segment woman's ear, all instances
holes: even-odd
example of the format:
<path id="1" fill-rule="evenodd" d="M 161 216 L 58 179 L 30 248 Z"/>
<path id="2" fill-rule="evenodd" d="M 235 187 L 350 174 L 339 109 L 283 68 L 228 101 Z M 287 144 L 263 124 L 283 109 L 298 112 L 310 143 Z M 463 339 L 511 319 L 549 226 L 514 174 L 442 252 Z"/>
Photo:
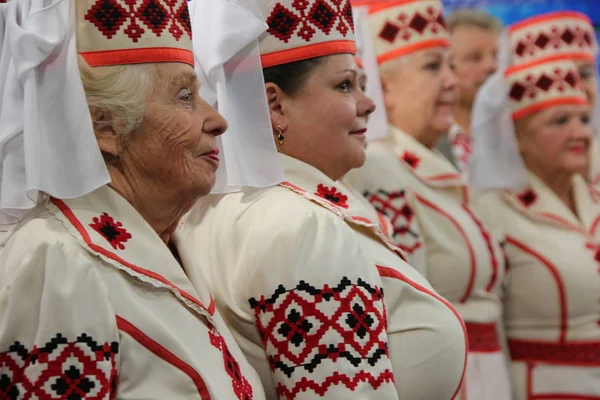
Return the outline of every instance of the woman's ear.
<path id="1" fill-rule="evenodd" d="M 288 97 L 278 85 L 269 81 L 265 86 L 269 109 L 270 113 L 270 117 L 272 125 L 275 130 L 280 130 L 284 132 L 288 129 L 287 103 Z"/>
<path id="2" fill-rule="evenodd" d="M 111 122 L 107 120 L 106 116 L 101 110 L 92 110 L 91 113 L 95 135 L 100 149 L 103 154 L 111 156 L 116 159 L 121 156 L 121 151 L 119 137 Z"/>

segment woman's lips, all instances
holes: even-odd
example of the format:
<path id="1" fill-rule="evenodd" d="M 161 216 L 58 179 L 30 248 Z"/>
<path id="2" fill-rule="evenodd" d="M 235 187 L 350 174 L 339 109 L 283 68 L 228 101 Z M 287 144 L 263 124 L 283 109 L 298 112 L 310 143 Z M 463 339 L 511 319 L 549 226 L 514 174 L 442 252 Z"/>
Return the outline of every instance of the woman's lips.
<path id="1" fill-rule="evenodd" d="M 360 135 L 364 136 L 367 131 L 366 127 L 365 129 L 363 129 L 355 131 L 350 132 L 350 134 L 355 135 Z"/>
<path id="2" fill-rule="evenodd" d="M 218 162 L 220 161 L 220 159 L 218 155 L 219 154 L 219 150 L 218 149 L 214 149 L 202 155 L 204 158 L 204 156 Z"/>

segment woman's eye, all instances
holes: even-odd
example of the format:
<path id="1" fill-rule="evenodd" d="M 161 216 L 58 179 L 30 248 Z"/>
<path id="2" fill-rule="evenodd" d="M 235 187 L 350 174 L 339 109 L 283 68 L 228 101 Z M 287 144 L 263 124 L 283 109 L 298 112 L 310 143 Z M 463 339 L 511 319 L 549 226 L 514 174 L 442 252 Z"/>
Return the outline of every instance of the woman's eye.
<path id="1" fill-rule="evenodd" d="M 562 116 L 555 119 L 555 123 L 558 125 L 564 125 L 568 123 L 569 119 L 570 118 L 566 116 Z"/>
<path id="2" fill-rule="evenodd" d="M 436 71 L 440 69 L 441 64 L 438 62 L 434 62 L 426 64 L 425 68 L 429 70 Z"/>
<path id="3" fill-rule="evenodd" d="M 179 94 L 177 98 L 181 101 L 187 102 L 191 102 L 193 97 L 193 96 L 192 92 L 187 89 L 182 89 Z"/>
<path id="4" fill-rule="evenodd" d="M 347 92 L 349 92 L 351 88 L 351 84 L 352 84 L 349 80 L 345 80 L 345 81 L 341 83 L 339 87 L 342 91 Z"/>
<path id="5" fill-rule="evenodd" d="M 581 122 L 586 125 L 588 125 L 590 123 L 591 119 L 589 115 L 583 115 L 581 118 Z"/>

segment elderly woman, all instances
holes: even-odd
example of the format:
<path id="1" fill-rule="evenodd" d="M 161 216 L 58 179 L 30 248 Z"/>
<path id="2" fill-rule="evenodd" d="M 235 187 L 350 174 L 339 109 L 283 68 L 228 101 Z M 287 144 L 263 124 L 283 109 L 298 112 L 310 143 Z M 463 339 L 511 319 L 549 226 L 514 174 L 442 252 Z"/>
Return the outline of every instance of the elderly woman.
<path id="1" fill-rule="evenodd" d="M 476 102 L 473 130 L 475 142 L 472 168 L 474 189 L 485 192 L 478 199 L 477 209 L 494 234 L 504 239 L 506 255 L 509 268 L 505 288 L 505 323 L 511 359 L 511 372 L 515 399 L 600 399 L 600 319 L 598 305 L 600 289 L 600 233 L 597 228 L 600 217 L 599 195 L 579 174 L 588 164 L 592 136 L 590 107 L 575 64 L 569 56 L 550 53 L 545 57 L 504 68 L 486 84 Z M 515 61 L 519 55 L 511 54 Z"/>
<path id="2" fill-rule="evenodd" d="M 465 368 L 466 340 L 461 320 L 454 308 L 432 290 L 424 278 L 404 261 L 400 252 L 379 229 L 376 212 L 362 198 L 338 181 L 351 169 L 361 167 L 365 158 L 365 134 L 368 116 L 373 112 L 374 104 L 360 89 L 356 70 L 350 8 L 331 1 L 261 0 L 260 4 L 270 28 L 260 41 L 271 123 L 286 181 L 276 186 L 260 189 L 245 186 L 240 192 L 206 197 L 192 209 L 182 233 L 194 248 L 217 304 L 243 351 L 262 379 L 268 398 L 301 399 L 327 398 L 412 399 L 449 400 L 455 396 Z"/>
<path id="3" fill-rule="evenodd" d="M 572 59 L 577 65 L 582 85 L 585 90 L 592 111 L 592 122 L 596 128 L 600 123 L 600 112 L 597 100 L 598 85 L 596 60 L 598 53 L 598 48 L 595 38 L 595 31 L 592 21 L 584 14 L 571 11 L 558 11 L 535 16 L 513 24 L 508 30 L 508 35 L 511 51 L 508 55 L 510 64 L 516 64 L 528 62 L 550 56 L 559 55 Z M 588 166 L 584 166 L 582 173 L 592 184 L 600 184 L 600 148 L 596 139 L 590 148 L 590 158 Z"/>
<path id="4" fill-rule="evenodd" d="M 2 159 L 3 179 L 0 193 L 3 217 L 12 217 L 17 224 L 9 233 L 0 256 L 0 398 L 123 399 L 264 399 L 260 380 L 243 355 L 217 311 L 210 293 L 198 278 L 193 286 L 187 276 L 188 269 L 196 269 L 174 231 L 182 215 L 213 186 L 218 163 L 216 138 L 226 130 L 226 121 L 198 96 L 199 82 L 195 72 L 187 0 L 172 2 L 167 6 L 181 14 L 164 14 L 170 30 L 157 27 L 137 13 L 123 18 L 123 23 L 108 24 L 108 16 L 135 6 L 128 2 L 105 3 L 88 0 L 45 2 L 43 9 L 34 1 L 20 0 L 9 5 L 7 36 L 11 45 L 23 45 L 11 50 L 17 68 L 30 68 L 34 60 L 19 58 L 28 45 L 47 52 L 37 65 L 35 73 L 25 74 L 24 107 L 40 102 L 57 114 L 52 119 L 44 109 L 30 114 L 20 138 L 26 144 L 18 149 L 18 141 L 5 146 Z M 36 150 L 26 147 L 36 141 L 46 143 L 43 160 L 32 159 Z M 81 81 L 77 70 L 74 36 L 61 30 L 76 25 Z M 40 189 L 37 205 L 30 202 L 35 189 Z M 27 180 L 14 166 L 25 165 Z M 68 179 L 54 172 L 64 166 Z M 2 139 L 7 132 L 8 125 L 2 125 Z M 42 127 L 42 132 L 31 130 L 32 125 Z M 25 183 L 22 193 L 15 191 Z"/>
<path id="5" fill-rule="evenodd" d="M 370 25 L 378 57 L 389 124 L 389 135 L 382 140 L 369 143 L 365 166 L 348 174 L 345 181 L 363 193 L 375 208 L 392 221 L 392 241 L 408 254 L 409 262 L 425 276 L 436 291 L 453 304 L 465 321 L 469 339 L 469 359 L 465 381 L 459 398 L 504 400 L 510 398 L 510 386 L 503 348 L 501 319 L 503 310 L 499 292 L 505 275 L 502 250 L 471 208 L 470 189 L 465 179 L 442 154 L 435 150 L 436 145 L 454 123 L 453 112 L 458 97 L 457 80 L 449 65 L 450 45 L 441 2 L 437 0 L 416 1 L 396 0 L 373 5 L 370 9 Z"/>

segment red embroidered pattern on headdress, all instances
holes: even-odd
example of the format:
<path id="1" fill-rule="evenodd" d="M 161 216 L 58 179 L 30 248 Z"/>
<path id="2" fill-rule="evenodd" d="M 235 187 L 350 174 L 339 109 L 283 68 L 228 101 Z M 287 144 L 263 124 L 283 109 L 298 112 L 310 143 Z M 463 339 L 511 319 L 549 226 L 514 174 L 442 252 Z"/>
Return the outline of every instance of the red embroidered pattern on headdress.
<path id="1" fill-rule="evenodd" d="M 578 50 L 591 51 L 593 44 L 593 40 L 590 32 L 577 26 L 573 27 L 566 26 L 563 30 L 558 26 L 553 26 L 547 30 L 543 31 L 536 34 L 532 33 L 527 34 L 524 38 L 518 41 L 514 47 L 515 54 L 520 57 L 527 56 L 533 56 L 540 52 L 544 51 L 551 48 L 556 52 L 562 51 L 566 48 L 570 48 L 574 50 Z"/>
<path id="2" fill-rule="evenodd" d="M 349 207 L 347 203 L 348 197 L 337 191 L 336 187 L 329 188 L 325 185 L 319 184 L 317 188 L 317 192 L 315 192 L 316 195 L 327 200 L 333 204 L 339 207 L 347 209 Z"/>
<path id="3" fill-rule="evenodd" d="M 92 224 L 88 225 L 105 238 L 115 250 L 124 250 L 125 248 L 124 244 L 133 236 L 124 229 L 121 222 L 115 222 L 113 218 L 106 213 L 103 213 L 99 218 L 95 217 Z"/>
<path id="4" fill-rule="evenodd" d="M 509 95 L 512 99 L 518 102 L 525 98 L 535 99 L 539 93 L 547 92 L 553 88 L 562 93 L 567 87 L 573 88 L 577 88 L 579 84 L 579 79 L 575 71 L 563 71 L 557 68 L 553 70 L 554 75 L 550 76 L 544 72 L 539 76 L 532 73 L 526 76 L 524 80 L 514 82 L 511 87 Z"/>
<path id="5" fill-rule="evenodd" d="M 294 0 L 291 5 L 294 9 L 290 10 L 279 1 L 275 6 L 267 19 L 267 23 L 269 27 L 267 32 L 287 44 L 295 33 L 306 42 L 310 42 L 318 29 L 326 35 L 330 34 L 334 28 L 345 37 L 349 31 L 354 32 L 352 11 L 350 0 L 332 0 L 333 6 L 325 0 Z"/>
<path id="6" fill-rule="evenodd" d="M 447 27 L 443 15 L 442 10 L 434 7 L 428 7 L 425 14 L 418 11 L 413 15 L 409 15 L 403 11 L 393 21 L 387 20 L 379 34 L 380 38 L 392 44 L 399 38 L 405 41 L 411 40 L 415 34 L 420 36 L 429 30 L 432 33 L 436 34 L 442 31 L 447 31 Z"/>
<path id="7" fill-rule="evenodd" d="M 98 28 L 104 36 L 110 39 L 119 32 L 124 25 L 129 23 L 123 32 L 134 42 L 138 41 L 146 31 L 145 27 L 159 37 L 163 35 L 166 29 L 178 41 L 185 32 L 190 38 L 192 37 L 191 24 L 187 2 L 178 0 L 144 0 L 138 5 L 138 1 L 124 0 L 124 4 L 116 0 L 97 0 L 85 15 L 85 19 Z"/>

